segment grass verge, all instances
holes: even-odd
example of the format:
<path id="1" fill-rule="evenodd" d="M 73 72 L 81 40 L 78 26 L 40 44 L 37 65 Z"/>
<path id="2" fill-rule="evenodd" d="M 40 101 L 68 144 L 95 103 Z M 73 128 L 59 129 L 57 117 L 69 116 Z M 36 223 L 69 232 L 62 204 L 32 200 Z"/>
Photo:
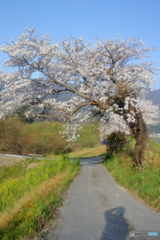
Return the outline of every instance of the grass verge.
<path id="1" fill-rule="evenodd" d="M 31 237 L 33 238 L 44 226 L 47 221 L 52 217 L 54 211 L 57 207 L 61 205 L 62 199 L 63 194 L 66 189 L 79 171 L 79 160 L 75 159 L 71 163 L 68 157 L 59 157 L 59 159 L 53 160 L 43 160 L 41 161 L 33 159 L 29 159 L 16 164 L 15 166 L 9 167 L 3 167 L 0 172 L 3 173 L 3 178 L 1 178 L 0 197 L 1 204 L 0 215 L 0 235 L 2 240 L 22 240 L 27 239 Z M 19 169 L 16 175 L 14 168 Z"/>
<path id="2" fill-rule="evenodd" d="M 73 152 L 69 153 L 67 156 L 71 158 L 84 158 L 95 157 L 103 155 L 106 153 L 106 147 L 103 145 L 101 146 L 90 148 L 84 148 L 80 150 Z"/>
<path id="3" fill-rule="evenodd" d="M 149 206 L 155 210 L 155 211 L 160 212 L 160 153 L 160 145 L 153 140 L 150 142 L 150 146 L 147 150 L 144 156 L 143 163 L 143 169 L 132 169 L 132 151 L 134 148 L 134 142 L 132 141 L 128 142 L 124 147 L 122 151 L 114 155 L 114 157 L 103 162 L 104 166 L 109 170 L 114 178 L 119 184 L 123 186 L 132 194 L 136 197 L 142 200 Z"/>

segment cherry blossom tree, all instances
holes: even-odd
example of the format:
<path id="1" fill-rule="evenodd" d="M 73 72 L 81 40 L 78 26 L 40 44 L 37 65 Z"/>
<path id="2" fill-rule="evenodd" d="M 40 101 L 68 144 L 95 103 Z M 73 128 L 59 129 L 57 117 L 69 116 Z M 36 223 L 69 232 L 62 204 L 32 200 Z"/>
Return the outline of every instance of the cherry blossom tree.
<path id="1" fill-rule="evenodd" d="M 108 116 L 108 117 L 107 121 L 102 119 L 103 120 L 99 122 L 99 128 L 101 140 L 107 137 L 107 135 L 109 135 L 114 132 L 122 132 L 128 135 L 132 133 L 129 128 L 125 121 L 124 121 L 123 117 L 113 112 L 111 112 Z M 147 125 L 157 125 L 160 121 L 159 105 L 153 105 L 152 101 L 141 99 L 138 104 L 139 104 L 139 109 L 141 112 L 144 120 Z"/>
<path id="2" fill-rule="evenodd" d="M 63 39 L 59 42 L 51 43 L 50 39 L 48 35 L 39 38 L 34 29 L 29 29 L 19 37 L 17 42 L 13 41 L 9 44 L 1 45 L 0 50 L 8 54 L 8 60 L 4 63 L 8 67 L 16 68 L 14 72 L 6 73 L 0 72 L 0 80 L 4 87 L 1 96 L 0 108 L 1 110 L 0 117 L 3 118 L 26 108 L 26 115 L 42 116 L 46 116 L 48 111 L 52 108 L 55 116 L 61 116 L 66 124 L 66 133 L 72 142 L 77 136 L 75 130 L 88 118 L 98 117 L 101 125 L 108 121 L 108 117 L 114 114 L 120 118 L 123 128 L 127 127 L 128 131 L 133 135 L 136 141 L 135 153 L 135 157 L 134 161 L 136 166 L 142 166 L 141 160 L 147 141 L 146 118 L 143 118 L 143 113 L 139 104 L 139 100 L 155 81 L 155 68 L 152 62 L 141 61 L 147 57 L 147 53 L 154 49 L 145 47 L 142 41 L 133 38 L 123 39 L 119 37 L 111 39 L 94 40 L 85 44 L 81 38 L 77 39 L 73 37 L 69 39 Z M 152 112 L 151 117 L 154 117 L 155 112 Z"/>

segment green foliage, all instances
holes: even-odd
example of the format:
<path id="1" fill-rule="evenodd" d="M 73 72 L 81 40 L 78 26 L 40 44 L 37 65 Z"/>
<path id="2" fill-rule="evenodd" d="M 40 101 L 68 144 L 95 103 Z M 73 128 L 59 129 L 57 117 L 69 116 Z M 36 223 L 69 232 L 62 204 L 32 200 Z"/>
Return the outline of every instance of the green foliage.
<path id="1" fill-rule="evenodd" d="M 61 205 L 62 198 L 62 194 L 66 188 L 70 183 L 79 170 L 79 159 L 71 160 L 66 156 L 60 156 L 54 160 L 38 160 L 32 159 L 23 161 L 16 166 L 2 168 L 2 173 L 5 172 L 4 177 L 1 181 L 0 190 L 0 201 L 1 205 L 0 214 L 0 235 L 2 240 L 19 240 L 27 236 L 32 237 L 43 227 L 45 223 L 51 216 L 56 208 Z M 20 174 L 16 176 L 13 172 L 14 167 L 19 166 L 19 170 Z M 10 177 L 7 176 L 7 172 L 11 173 Z M 33 168 L 26 168 L 32 164 Z"/>
<path id="2" fill-rule="evenodd" d="M 111 173 L 117 182 L 129 190 L 131 193 L 145 201 L 148 205 L 154 208 L 155 210 L 160 211 L 160 167 L 159 163 L 160 159 L 159 155 L 159 160 L 155 159 L 156 152 L 160 150 L 160 145 L 154 141 L 150 141 L 151 143 L 151 148 L 146 152 L 146 156 L 143 160 L 143 169 L 132 168 L 132 152 L 134 148 L 134 140 L 128 142 L 124 146 L 121 152 L 119 152 L 113 156 L 113 158 L 108 159 L 103 163 Z M 151 151 L 152 148 L 152 158 L 151 160 L 149 155 L 148 151 Z"/>
<path id="3" fill-rule="evenodd" d="M 42 160 L 44 161 L 39 160 L 39 162 L 34 160 L 30 161 L 30 165 L 32 163 L 37 163 L 33 169 L 29 170 L 27 170 L 28 160 L 24 161 L 24 163 L 19 163 L 14 166 L 10 167 L 5 167 L 4 169 L 5 175 L 1 172 L 2 176 L 4 176 L 5 180 L 5 182 L 3 178 L 2 181 L 3 181 L 0 187 L 0 195 L 1 209 L 4 211 L 9 208 L 13 206 L 17 199 L 18 200 L 22 195 L 23 197 L 24 193 L 36 187 L 43 182 L 53 177 L 58 173 L 63 171 L 66 170 L 66 167 L 75 166 L 78 164 L 73 161 L 72 164 L 69 159 L 70 158 L 64 157 L 59 157 L 62 159 L 54 160 Z M 17 169 L 15 168 L 19 169 L 20 174 L 16 175 L 13 171 L 13 169 Z M 8 174 L 11 173 L 11 175 Z"/>
<path id="4" fill-rule="evenodd" d="M 156 151 L 160 152 L 160 144 L 155 141 L 156 140 L 150 139 L 152 149 L 155 151 Z"/>
<path id="5" fill-rule="evenodd" d="M 35 122 L 31 124 L 27 124 L 20 121 L 19 117 L 13 117 L 4 120 L 0 122 L 0 152 L 15 153 L 26 155 L 31 153 L 34 154 L 41 154 L 45 155 L 52 154 L 59 154 L 66 153 L 73 150 L 71 147 L 67 145 L 67 143 L 64 139 L 60 133 L 60 131 L 64 130 L 64 127 L 60 124 L 56 122 Z"/>
<path id="6" fill-rule="evenodd" d="M 1 167 L 0 170 L 0 184 L 2 184 L 2 182 L 8 179 L 19 178 L 23 177 L 26 172 L 27 165 L 32 161 L 33 161 L 33 160 L 29 159 L 27 159 L 19 163 L 14 164 L 13 166 L 7 167 Z M 34 162 L 38 161 L 37 162 L 40 160 L 35 160 L 34 159 Z"/>
<path id="7" fill-rule="evenodd" d="M 105 157 L 109 158 L 113 157 L 114 153 L 116 153 L 119 151 L 117 150 L 122 150 L 123 145 L 126 143 L 127 139 L 126 134 L 121 132 L 115 132 L 111 133 L 109 136 L 108 134 L 107 141 L 108 145 L 107 146 L 107 156 Z"/>
<path id="8" fill-rule="evenodd" d="M 79 149 L 86 147 L 92 147 L 100 143 L 99 132 L 93 131 L 94 125 L 93 123 L 89 123 L 84 125 L 82 129 L 79 132 L 80 136 L 75 143 L 69 146 L 60 133 L 60 131 L 64 131 L 64 127 L 60 124 L 56 122 L 35 122 L 31 124 L 22 122 L 20 118 L 18 117 L 13 117 L 0 121 L 0 152 L 16 153 L 25 155 L 30 154 L 41 154 L 45 155 L 54 154 L 63 154 L 74 151 L 74 150 Z"/>

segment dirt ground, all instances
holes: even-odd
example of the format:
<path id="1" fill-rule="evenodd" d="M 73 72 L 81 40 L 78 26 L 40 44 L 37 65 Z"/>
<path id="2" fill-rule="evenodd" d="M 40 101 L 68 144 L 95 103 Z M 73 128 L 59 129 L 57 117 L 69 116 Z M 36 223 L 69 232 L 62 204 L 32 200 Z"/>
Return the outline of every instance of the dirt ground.
<path id="1" fill-rule="evenodd" d="M 16 163 L 25 160 L 22 158 L 8 157 L 4 156 L 0 156 L 0 167 L 6 166 L 10 166 L 15 164 Z"/>

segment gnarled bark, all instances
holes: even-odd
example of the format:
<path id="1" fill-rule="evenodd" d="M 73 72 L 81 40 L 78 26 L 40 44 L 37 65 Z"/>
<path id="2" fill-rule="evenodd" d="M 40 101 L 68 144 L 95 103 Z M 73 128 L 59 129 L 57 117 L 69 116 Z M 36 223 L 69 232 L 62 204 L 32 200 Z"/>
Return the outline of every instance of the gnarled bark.
<path id="1" fill-rule="evenodd" d="M 131 132 L 132 133 L 134 137 L 136 142 L 135 146 L 134 155 L 134 162 L 133 166 L 136 167 L 142 167 L 142 158 L 148 142 L 148 138 L 147 127 L 144 121 L 141 113 L 140 112 L 136 114 L 136 119 L 135 123 L 130 123 L 129 125 Z"/>

